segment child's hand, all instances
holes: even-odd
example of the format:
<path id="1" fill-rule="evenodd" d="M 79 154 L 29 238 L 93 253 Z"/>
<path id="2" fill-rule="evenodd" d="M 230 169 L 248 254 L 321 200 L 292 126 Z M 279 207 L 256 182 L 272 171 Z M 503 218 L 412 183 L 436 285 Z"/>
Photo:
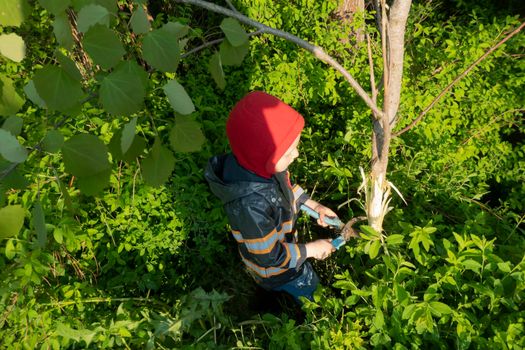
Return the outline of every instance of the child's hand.
<path id="1" fill-rule="evenodd" d="M 315 241 L 307 243 L 306 248 L 307 257 L 312 257 L 318 260 L 324 260 L 336 250 L 334 246 L 331 243 L 331 239 L 320 239 Z"/>
<path id="2" fill-rule="evenodd" d="M 325 215 L 326 216 L 331 217 L 337 217 L 337 214 L 335 213 L 329 208 L 317 202 L 310 199 L 305 203 L 305 204 L 311 208 L 318 213 L 319 213 L 319 218 L 317 222 L 320 226 L 327 227 L 328 225 L 324 220 Z"/>

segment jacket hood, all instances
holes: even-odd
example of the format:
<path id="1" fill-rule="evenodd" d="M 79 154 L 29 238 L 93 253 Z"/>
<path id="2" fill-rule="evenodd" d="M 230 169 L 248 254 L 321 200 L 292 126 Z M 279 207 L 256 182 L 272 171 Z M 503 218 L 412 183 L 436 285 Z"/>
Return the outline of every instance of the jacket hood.
<path id="1" fill-rule="evenodd" d="M 247 170 L 240 166 L 235 158 L 232 154 L 225 154 L 227 155 L 215 156 L 209 159 L 205 172 L 205 177 L 208 182 L 213 193 L 225 204 L 240 198 L 272 188 L 274 188 L 274 181 L 271 179 L 266 179 L 255 174 Z"/>

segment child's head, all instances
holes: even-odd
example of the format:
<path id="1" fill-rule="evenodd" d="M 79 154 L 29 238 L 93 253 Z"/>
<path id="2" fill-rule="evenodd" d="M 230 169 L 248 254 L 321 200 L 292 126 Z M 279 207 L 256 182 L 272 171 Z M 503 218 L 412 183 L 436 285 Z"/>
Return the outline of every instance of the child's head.
<path id="1" fill-rule="evenodd" d="M 231 111 L 226 127 L 228 137 L 232 151 L 240 164 L 247 169 L 254 172 L 258 175 L 269 179 L 274 173 L 286 170 L 288 166 L 298 155 L 297 146 L 301 132 L 304 126 L 304 119 L 298 112 L 277 98 L 263 92 L 255 91 L 249 93 L 238 102 Z"/>

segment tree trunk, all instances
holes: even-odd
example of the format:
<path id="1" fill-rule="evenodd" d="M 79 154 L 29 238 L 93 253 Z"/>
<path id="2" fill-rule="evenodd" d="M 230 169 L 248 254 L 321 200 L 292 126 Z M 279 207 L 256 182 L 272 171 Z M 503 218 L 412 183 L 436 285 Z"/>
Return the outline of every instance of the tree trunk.
<path id="1" fill-rule="evenodd" d="M 395 125 L 397 112 L 399 106 L 403 71 L 404 45 L 404 37 L 408 15 L 412 0 L 395 0 L 387 10 L 384 0 L 381 3 L 381 33 L 383 45 L 383 63 L 384 67 L 383 82 L 383 94 L 384 98 L 383 111 L 383 116 L 376 118 L 373 122 L 372 153 L 372 167 L 370 176 L 368 201 L 367 205 L 369 225 L 377 231 L 382 232 L 383 221 L 384 217 L 389 210 L 390 194 L 390 184 L 386 177 L 390 143 L 392 135 L 392 129 Z"/>
<path id="2" fill-rule="evenodd" d="M 337 17 L 341 19 L 342 22 L 347 23 L 351 23 L 354 19 L 354 15 L 357 13 L 364 13 L 365 7 L 365 0 L 343 0 L 336 13 Z M 364 28 L 357 28 L 355 33 L 350 33 L 349 36 L 355 35 L 356 41 L 361 43 L 364 39 Z"/>

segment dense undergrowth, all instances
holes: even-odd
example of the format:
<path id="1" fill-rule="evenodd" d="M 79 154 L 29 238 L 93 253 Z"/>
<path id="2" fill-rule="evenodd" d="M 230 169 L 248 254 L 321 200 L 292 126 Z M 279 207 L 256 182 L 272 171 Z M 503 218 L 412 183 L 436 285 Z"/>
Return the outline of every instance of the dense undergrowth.
<path id="1" fill-rule="evenodd" d="M 199 152 L 175 154 L 175 167 L 168 183 L 160 187 L 146 186 L 141 172 L 144 162 L 122 161 L 113 152 L 109 187 L 97 196 L 88 196 L 77 190 L 78 179 L 66 173 L 61 153 L 34 152 L 22 167 L 22 175 L 2 182 L 2 205 L 21 205 L 27 214 L 22 231 L 15 237 L 1 240 L 0 347 L 9 349 L 110 348 L 194 348 L 332 349 L 347 348 L 520 349 L 525 347 L 525 200 L 525 152 L 523 114 L 525 98 L 524 34 L 509 41 L 460 82 L 415 128 L 392 141 L 389 177 L 407 200 L 406 205 L 397 197 L 385 223 L 387 242 L 379 245 L 372 231 L 351 242 L 327 260 L 314 263 L 324 286 L 316 292 L 315 301 L 305 303 L 303 315 L 284 297 L 265 301 L 241 266 L 221 205 L 211 194 L 202 175 L 209 156 L 229 151 L 223 127 L 230 107 L 249 90 L 262 89 L 281 98 L 305 115 L 306 126 L 300 147 L 301 156 L 291 167 L 294 181 L 303 185 L 312 197 L 334 208 L 343 220 L 363 214 L 357 189 L 361 182 L 359 167 L 369 167 L 371 126 L 370 112 L 338 74 L 289 42 L 267 35 L 251 37 L 249 53 L 240 67 L 225 67 L 226 89 L 220 90 L 209 77 L 208 63 L 213 47 L 181 60 L 176 76 L 192 97 L 196 110 L 192 115 L 201 124 L 206 141 Z M 519 21 L 510 2 L 508 12 L 494 14 L 480 4 L 467 9 L 462 1 L 454 11 L 449 2 L 414 3 L 407 32 L 406 64 L 399 127 L 407 124 L 453 79 Z M 309 1 L 279 2 L 260 0 L 235 2 L 240 11 L 257 20 L 295 34 L 327 49 L 366 87 L 370 78 L 366 44 L 348 36 L 356 28 L 335 18 L 336 1 Z M 50 15 L 37 2 L 29 20 L 17 31 L 29 42 L 27 58 L 19 64 L 2 60 L 0 72 L 16 80 L 20 92 L 35 68 L 51 61 L 54 49 Z M 149 9 L 159 27 L 166 18 L 182 20 L 196 30 L 187 45 L 191 47 L 220 36 L 221 16 L 165 1 L 152 4 Z M 66 137 L 89 130 L 111 147 L 112 138 L 129 119 L 109 116 L 94 101 L 57 128 Z M 152 118 L 139 118 L 138 132 L 151 146 L 156 136 L 166 140 L 173 117 L 165 100 L 157 93 L 165 77 L 159 72 L 150 74 L 152 89 L 145 101 Z M 28 147 L 37 143 L 63 115 L 38 108 L 28 101 L 17 115 L 24 121 L 17 138 Z M 299 219 L 298 228 L 303 241 L 333 235 L 304 217 Z M 45 218 L 45 234 L 35 234 L 42 214 Z M 375 62 L 380 62 L 379 42 L 374 43 Z M 373 17 L 367 17 L 368 29 L 374 38 Z M 379 63 L 375 68 L 377 80 L 381 74 Z"/>

